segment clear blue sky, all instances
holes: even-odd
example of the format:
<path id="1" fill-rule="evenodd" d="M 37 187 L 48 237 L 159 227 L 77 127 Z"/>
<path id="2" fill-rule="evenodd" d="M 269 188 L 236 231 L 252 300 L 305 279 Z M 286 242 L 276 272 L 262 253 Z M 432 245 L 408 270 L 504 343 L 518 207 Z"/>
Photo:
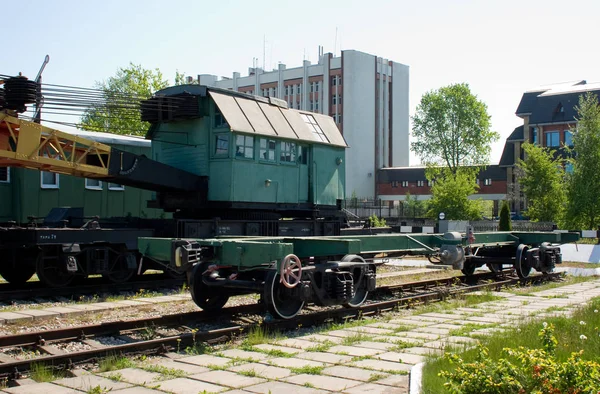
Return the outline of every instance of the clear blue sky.
<path id="1" fill-rule="evenodd" d="M 263 37 L 266 36 L 266 64 L 274 67 L 279 61 L 290 67 L 300 66 L 305 52 L 309 60 L 316 63 L 318 46 L 323 45 L 326 52 L 333 51 L 337 26 L 337 49 L 354 49 L 378 55 L 410 66 L 410 113 L 411 117 L 423 93 L 451 83 L 468 82 L 475 94 L 488 105 L 493 127 L 503 138 L 493 145 L 491 163 L 498 162 L 505 139 L 520 122 L 514 113 L 523 92 L 538 85 L 583 79 L 589 82 L 600 81 L 600 52 L 597 47 L 600 1 L 511 0 L 467 1 L 427 0 L 415 1 L 256 1 L 126 1 L 98 1 L 34 0 L 21 7 L 16 3 L 4 9 L 0 32 L 4 40 L 4 49 L 0 59 L 0 73 L 15 74 L 20 71 L 34 78 L 45 55 L 49 53 L 51 60 L 44 73 L 44 82 L 86 87 L 113 75 L 119 67 L 125 67 L 131 62 L 150 68 L 159 68 L 172 83 L 176 70 L 191 75 L 205 73 L 229 76 L 236 70 L 245 76 L 254 56 L 263 59 Z M 419 161 L 411 155 L 411 166 Z"/>

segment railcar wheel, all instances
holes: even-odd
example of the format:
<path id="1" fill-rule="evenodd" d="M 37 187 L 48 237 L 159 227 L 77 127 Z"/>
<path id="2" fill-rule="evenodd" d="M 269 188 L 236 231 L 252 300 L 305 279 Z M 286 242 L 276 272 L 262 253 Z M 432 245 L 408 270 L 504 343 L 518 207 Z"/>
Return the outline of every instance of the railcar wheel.
<path id="1" fill-rule="evenodd" d="M 70 272 L 66 269 L 67 264 L 76 264 L 76 259 L 72 256 L 65 256 L 61 253 L 48 257 L 44 251 L 40 251 L 37 258 L 36 265 L 36 273 L 41 282 L 45 283 L 48 287 L 64 287 L 70 285 L 76 277 L 75 273 Z"/>
<path id="2" fill-rule="evenodd" d="M 461 271 L 464 275 L 469 276 L 473 275 L 475 271 L 476 267 L 475 264 L 473 264 L 468 261 L 466 261 Z"/>
<path id="3" fill-rule="evenodd" d="M 522 244 L 518 246 L 516 256 L 515 263 L 515 267 L 517 274 L 519 278 L 523 279 L 528 277 L 530 273 L 532 268 L 526 258 L 526 252 L 529 248 L 526 245 Z"/>
<path id="4" fill-rule="evenodd" d="M 135 269 L 130 268 L 129 260 L 133 259 L 135 263 L 135 256 L 130 253 L 123 253 L 115 256 L 112 260 L 109 266 L 109 271 L 103 275 L 103 277 L 114 283 L 122 283 L 126 282 L 132 278 L 135 273 Z M 137 264 L 133 264 L 134 267 Z"/>
<path id="5" fill-rule="evenodd" d="M 19 250 L 14 252 L 16 253 L 14 262 L 11 258 L 0 259 L 0 275 L 9 283 L 19 285 L 28 281 L 35 273 L 35 264 L 37 256 L 37 251 Z"/>
<path id="6" fill-rule="evenodd" d="M 357 275 L 353 272 L 353 284 L 354 290 L 353 294 L 351 298 L 348 302 L 342 305 L 348 308 L 353 308 L 362 305 L 367 298 L 369 293 L 367 287 L 367 283 L 365 275 Z M 342 258 L 341 262 L 356 262 L 367 263 L 361 256 L 355 255 L 347 255 Z M 365 271 L 361 270 L 361 274 Z"/>
<path id="7" fill-rule="evenodd" d="M 489 263 L 486 264 L 486 265 L 489 270 L 493 273 L 498 273 L 498 272 L 502 271 L 502 266 L 497 264 Z"/>
<path id="8" fill-rule="evenodd" d="M 194 303 L 205 311 L 212 312 L 222 309 L 229 299 L 229 295 L 224 293 L 224 289 L 215 288 L 209 286 L 203 283 L 203 279 L 202 277 L 208 266 L 208 264 L 196 264 L 192 270 L 188 281 L 189 281 L 190 290 Z"/>
<path id="9" fill-rule="evenodd" d="M 268 310 L 274 317 L 284 319 L 292 319 L 300 312 L 303 307 L 305 302 L 297 297 L 295 290 L 287 287 L 280 283 L 281 280 L 280 275 L 277 271 L 269 271 L 266 277 L 264 289 L 264 297 Z"/>

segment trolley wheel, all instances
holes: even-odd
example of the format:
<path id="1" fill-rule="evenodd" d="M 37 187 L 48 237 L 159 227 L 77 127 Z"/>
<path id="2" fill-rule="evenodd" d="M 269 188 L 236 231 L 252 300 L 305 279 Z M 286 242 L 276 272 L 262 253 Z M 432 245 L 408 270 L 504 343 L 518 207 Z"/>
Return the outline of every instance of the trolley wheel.
<path id="1" fill-rule="evenodd" d="M 493 273 L 498 273 L 502 271 L 502 266 L 497 264 L 491 263 L 487 263 L 486 265 L 489 270 Z"/>
<path id="2" fill-rule="evenodd" d="M 69 272 L 66 268 L 66 263 L 63 259 L 66 257 L 61 253 L 54 256 L 46 256 L 45 251 L 40 251 L 36 261 L 36 273 L 41 282 L 50 287 L 64 287 L 69 285 L 74 279 L 76 275 L 72 272 Z"/>
<path id="3" fill-rule="evenodd" d="M 128 260 L 133 259 L 135 262 L 135 256 L 130 253 L 120 253 L 114 257 L 111 262 L 108 272 L 103 274 L 102 276 L 110 281 L 114 283 L 122 283 L 126 282 L 132 278 L 135 273 L 135 269 L 129 268 Z"/>
<path id="4" fill-rule="evenodd" d="M 515 266 L 516 271 L 519 278 L 523 279 L 528 277 L 531 271 L 531 266 L 526 258 L 526 252 L 529 248 L 526 245 L 522 244 L 518 246 L 516 255 Z"/>
<path id="5" fill-rule="evenodd" d="M 465 262 L 462 270 L 461 271 L 464 275 L 469 276 L 470 276 L 474 274 L 476 268 L 475 264 L 473 264 L 467 261 L 468 262 Z"/>
<path id="6" fill-rule="evenodd" d="M 190 290 L 194 303 L 205 311 L 212 312 L 222 309 L 229 299 L 229 295 L 225 293 L 223 289 L 211 287 L 203 283 L 202 277 L 208 266 L 208 264 L 204 263 L 202 264 L 196 264 L 192 270 L 189 277 L 189 284 Z"/>
<path id="7" fill-rule="evenodd" d="M 19 285 L 28 281 L 35 273 L 35 257 L 32 259 L 25 255 L 16 252 L 16 261 L 0 261 L 0 275 L 9 283 Z"/>
<path id="8" fill-rule="evenodd" d="M 303 307 L 305 302 L 295 295 L 295 290 L 282 285 L 279 272 L 273 270 L 267 272 L 264 289 L 264 297 L 268 310 L 274 317 L 284 319 L 292 319 L 300 312 Z"/>
<path id="9" fill-rule="evenodd" d="M 348 302 L 342 305 L 348 308 L 352 308 L 357 307 L 364 303 L 367 298 L 369 293 L 367 287 L 367 281 L 362 268 L 361 268 L 358 276 L 355 271 L 353 274 L 353 286 L 354 290 L 353 294 L 351 298 Z M 347 255 L 342 258 L 341 262 L 358 262 L 366 264 L 366 262 L 361 256 L 355 255 Z"/>

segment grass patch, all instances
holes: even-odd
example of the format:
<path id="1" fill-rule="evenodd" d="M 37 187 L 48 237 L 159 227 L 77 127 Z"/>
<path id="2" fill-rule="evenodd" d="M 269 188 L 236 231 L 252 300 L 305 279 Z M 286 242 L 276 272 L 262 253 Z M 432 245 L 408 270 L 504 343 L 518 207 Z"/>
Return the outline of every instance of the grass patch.
<path id="1" fill-rule="evenodd" d="M 290 358 L 294 356 L 294 353 L 288 353 L 283 351 L 279 349 L 267 349 L 255 348 L 251 348 L 249 351 L 259 352 L 267 355 L 275 357 L 279 357 Z"/>
<path id="2" fill-rule="evenodd" d="M 304 387 L 311 388 L 315 388 L 314 384 L 313 384 L 309 382 L 305 382 L 303 385 Z"/>
<path id="3" fill-rule="evenodd" d="M 311 352 L 326 352 L 330 348 L 335 345 L 334 343 L 328 340 L 327 340 L 323 342 L 307 348 L 304 350 Z"/>
<path id="4" fill-rule="evenodd" d="M 100 360 L 99 365 L 99 372 L 105 372 L 134 367 L 136 366 L 134 362 L 126 357 L 116 356 L 112 355 Z"/>
<path id="5" fill-rule="evenodd" d="M 97 386 L 89 388 L 86 392 L 88 394 L 104 394 L 109 392 L 110 390 L 110 389 L 106 387 L 102 387 L 99 385 L 97 385 Z"/>
<path id="6" fill-rule="evenodd" d="M 243 340 L 240 346 L 241 350 L 247 350 L 252 349 L 253 346 L 261 344 L 270 343 L 280 340 L 285 339 L 281 333 L 274 331 L 270 331 L 264 328 L 265 327 L 256 326 L 251 328 L 248 332 L 246 336 Z"/>
<path id="7" fill-rule="evenodd" d="M 491 302 L 505 299 L 502 297 L 493 295 L 491 292 L 484 292 L 480 294 L 462 294 L 454 298 L 440 302 L 428 304 L 423 306 L 417 306 L 414 314 L 417 315 L 427 313 L 442 312 L 455 309 L 461 307 L 465 308 L 469 307 L 472 308 L 477 306 L 482 303 Z"/>
<path id="8" fill-rule="evenodd" d="M 595 298 L 586 305 L 574 311 L 572 318 L 562 317 L 548 317 L 542 320 L 527 320 L 516 326 L 480 339 L 482 345 L 488 349 L 489 357 L 495 362 L 502 358 L 514 361 L 502 351 L 506 348 L 517 349 L 521 346 L 530 349 L 544 349 L 539 334 L 544 322 L 555 327 L 555 336 L 558 340 L 555 355 L 557 362 L 565 363 L 572 352 L 584 351 L 581 356 L 583 360 L 597 361 L 600 356 L 600 338 L 599 334 L 600 322 L 600 298 Z M 454 371 L 456 366 L 444 357 L 429 356 L 423 370 L 423 392 L 433 394 L 450 392 L 444 388 L 445 380 L 437 374 L 441 371 Z M 481 354 L 479 348 L 473 348 L 465 351 L 446 350 L 447 353 L 458 353 L 463 360 L 467 363 L 475 362 Z"/>
<path id="9" fill-rule="evenodd" d="M 474 331 L 482 329 L 490 328 L 499 326 L 496 324 L 479 324 L 467 323 L 455 329 L 449 331 L 449 336 L 468 336 Z"/>
<path id="10" fill-rule="evenodd" d="M 399 340 L 394 342 L 395 346 L 394 347 L 389 349 L 388 351 L 393 352 L 398 352 L 402 350 L 407 348 L 416 347 L 420 346 L 420 344 L 413 342 Z"/>
<path id="11" fill-rule="evenodd" d="M 304 374 L 317 375 L 321 375 L 322 372 L 325 367 L 323 366 L 307 366 L 309 365 L 301 367 L 295 368 L 290 368 L 291 371 L 296 374 Z"/>
<path id="12" fill-rule="evenodd" d="M 339 344 L 343 345 L 350 346 L 363 341 L 369 341 L 373 339 L 373 337 L 372 336 L 366 335 L 360 332 L 358 332 L 354 334 L 343 338 L 341 343 Z"/>
<path id="13" fill-rule="evenodd" d="M 106 379 L 107 378 L 111 380 L 116 382 L 120 382 L 122 379 L 123 378 L 121 373 L 113 373 L 106 375 Z"/>
<path id="14" fill-rule="evenodd" d="M 142 369 L 149 372 L 153 372 L 161 374 L 164 379 L 180 378 L 188 375 L 183 370 L 172 368 L 168 368 L 161 365 L 145 365 L 140 367 Z"/>
<path id="15" fill-rule="evenodd" d="M 34 363 L 31 365 L 30 378 L 38 382 L 50 382 L 55 380 L 61 378 L 65 377 L 67 375 L 62 371 L 56 371 L 50 366 L 48 367 L 41 363 Z"/>
<path id="16" fill-rule="evenodd" d="M 376 373 L 374 373 L 370 375 L 367 381 L 368 382 L 372 382 L 385 378 L 387 375 Z"/>
<path id="17" fill-rule="evenodd" d="M 235 372 L 238 374 L 249 377 L 262 377 L 253 369 L 249 369 L 251 370 L 242 370 Z"/>

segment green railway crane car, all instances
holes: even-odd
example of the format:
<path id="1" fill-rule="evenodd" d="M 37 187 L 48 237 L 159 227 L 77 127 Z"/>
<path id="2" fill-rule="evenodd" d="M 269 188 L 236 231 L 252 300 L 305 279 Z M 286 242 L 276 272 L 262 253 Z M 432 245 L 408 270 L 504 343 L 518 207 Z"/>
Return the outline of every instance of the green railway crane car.
<path id="1" fill-rule="evenodd" d="M 344 198 L 345 168 L 343 164 L 347 144 L 331 118 L 327 116 L 288 108 L 286 102 L 273 97 L 265 98 L 227 90 L 197 85 L 184 85 L 166 88 L 142 105 L 142 118 L 153 123 L 147 135 L 152 141 L 152 159 L 202 177 L 206 182 L 205 194 L 158 194 L 157 206 L 174 211 L 177 218 L 186 219 L 183 233 L 196 237 L 211 237 L 215 235 L 337 235 L 343 217 L 338 206 Z M 256 219 L 256 223 L 239 223 L 246 228 L 223 225 L 215 232 L 212 223 L 201 220 L 215 217 L 223 219 Z M 276 229 L 259 228 L 261 219 L 276 221 Z M 297 220 L 281 221 L 286 218 L 312 219 L 313 223 L 308 225 Z M 326 219 L 314 224 L 315 218 Z"/>
<path id="2" fill-rule="evenodd" d="M 558 244 L 576 241 L 579 237 L 578 233 L 540 232 L 503 232 L 468 234 L 451 232 L 443 234 L 386 234 L 362 236 L 302 237 L 262 237 L 199 239 L 139 238 L 139 251 L 146 257 L 187 271 L 191 294 L 196 304 L 206 310 L 217 310 L 223 307 L 231 295 L 260 293 L 269 311 L 274 317 L 288 319 L 297 315 L 307 302 L 319 305 L 342 305 L 353 307 L 361 305 L 376 285 L 376 265 L 373 259 L 377 255 L 391 257 L 415 254 L 429 256 L 432 261 L 459 269 L 467 275 L 473 274 L 476 268 L 485 265 L 497 271 L 505 264 L 514 266 L 519 276 L 525 279 L 533 269 L 545 273 L 551 272 L 562 260 Z"/>

